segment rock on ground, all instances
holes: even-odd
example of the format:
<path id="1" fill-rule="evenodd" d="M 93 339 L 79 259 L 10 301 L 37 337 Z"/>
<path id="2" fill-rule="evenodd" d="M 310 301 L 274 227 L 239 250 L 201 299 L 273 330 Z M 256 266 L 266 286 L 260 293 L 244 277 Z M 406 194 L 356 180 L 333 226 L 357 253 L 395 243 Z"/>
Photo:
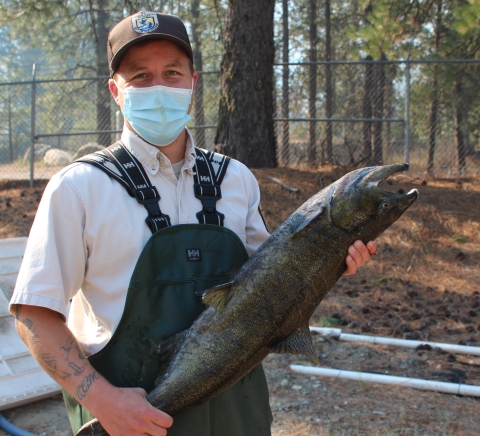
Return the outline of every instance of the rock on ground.
<path id="1" fill-rule="evenodd" d="M 34 162 L 40 162 L 44 157 L 47 151 L 51 149 L 51 146 L 47 144 L 37 143 L 35 144 L 34 145 Z M 25 164 L 30 161 L 30 157 L 31 151 L 30 146 L 25 152 L 23 158 L 23 163 Z"/>
<path id="2" fill-rule="evenodd" d="M 80 158 L 88 154 L 94 153 L 94 152 L 102 150 L 104 147 L 97 143 L 87 143 L 79 148 L 75 153 L 73 156 L 72 160 L 75 160 Z"/>
<path id="3" fill-rule="evenodd" d="M 57 149 L 51 149 L 46 152 L 43 160 L 46 166 L 65 166 L 72 162 L 72 156 L 67 152 L 63 150 Z"/>

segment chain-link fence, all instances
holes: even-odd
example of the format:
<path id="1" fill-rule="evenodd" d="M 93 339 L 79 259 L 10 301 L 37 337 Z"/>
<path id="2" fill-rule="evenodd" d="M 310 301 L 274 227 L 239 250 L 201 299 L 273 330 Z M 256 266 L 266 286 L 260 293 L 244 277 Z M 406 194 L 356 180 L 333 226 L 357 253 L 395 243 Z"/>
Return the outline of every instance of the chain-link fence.
<path id="1" fill-rule="evenodd" d="M 123 125 L 123 118 L 108 89 L 108 77 L 50 80 L 34 80 L 27 82 L 4 83 L 0 85 L 0 179 L 49 179 L 53 174 L 76 158 L 109 145 L 119 138 Z M 219 87 L 219 73 L 200 73 L 195 95 L 192 119 L 187 125 L 192 129 L 197 145 L 204 148 L 213 143 L 217 120 Z"/>
<path id="2" fill-rule="evenodd" d="M 408 161 L 413 172 L 429 172 L 437 176 L 479 175 L 480 171 L 479 123 L 480 99 L 476 98 L 479 62 L 471 60 L 455 61 L 374 61 L 279 64 L 274 67 L 276 112 L 274 116 L 279 164 L 293 166 L 314 166 L 330 164 L 352 167 Z M 0 179 L 45 179 L 82 154 L 107 146 L 117 139 L 123 126 L 123 119 L 108 91 L 107 77 L 83 79 L 42 80 L 0 84 Z M 220 81 L 218 72 L 201 72 L 195 93 L 192 119 L 188 124 L 194 135 L 198 147 L 213 149 L 217 121 Z"/>
<path id="3" fill-rule="evenodd" d="M 479 175 L 480 171 L 480 154 L 478 117 L 480 108 L 476 98 L 478 87 L 476 83 L 480 67 L 478 60 L 432 61 L 367 61 L 353 62 L 324 62 L 277 65 L 274 69 L 277 87 L 276 100 L 276 124 L 278 159 L 284 165 L 307 165 L 330 164 L 346 166 L 362 166 L 408 161 L 414 173 L 429 172 L 437 176 Z"/>

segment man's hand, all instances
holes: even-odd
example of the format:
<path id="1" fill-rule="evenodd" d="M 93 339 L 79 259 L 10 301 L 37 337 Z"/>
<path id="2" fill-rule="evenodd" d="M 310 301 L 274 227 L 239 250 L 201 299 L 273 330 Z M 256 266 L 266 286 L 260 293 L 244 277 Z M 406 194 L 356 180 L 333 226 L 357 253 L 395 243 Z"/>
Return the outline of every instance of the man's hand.
<path id="1" fill-rule="evenodd" d="M 89 395 L 88 401 L 84 401 L 84 405 L 92 412 L 100 422 L 110 436 L 138 435 L 163 436 L 167 435 L 167 429 L 172 426 L 173 421 L 172 417 L 161 411 L 153 407 L 146 399 L 147 392 L 140 388 L 117 388 L 109 385 L 103 393 L 97 396 L 97 392 L 93 389 Z M 108 407 L 106 407 L 106 397 L 110 397 L 108 403 Z M 105 388 L 98 386 L 99 389 Z"/>
<path id="2" fill-rule="evenodd" d="M 362 241 L 358 240 L 348 248 L 348 254 L 346 260 L 347 269 L 343 275 L 352 275 L 356 273 L 357 269 L 364 265 L 370 258 L 371 256 L 376 254 L 377 249 L 377 245 L 374 241 L 370 241 L 365 245 Z"/>

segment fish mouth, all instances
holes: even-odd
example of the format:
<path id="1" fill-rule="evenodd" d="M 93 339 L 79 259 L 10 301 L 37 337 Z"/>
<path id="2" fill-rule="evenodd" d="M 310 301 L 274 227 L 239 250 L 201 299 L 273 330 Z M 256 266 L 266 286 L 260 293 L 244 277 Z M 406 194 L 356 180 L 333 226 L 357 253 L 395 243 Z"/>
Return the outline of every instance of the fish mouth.
<path id="1" fill-rule="evenodd" d="M 392 175 L 407 171 L 410 165 L 406 163 L 397 163 L 394 164 L 376 167 L 371 168 L 369 172 L 363 177 L 359 184 L 360 186 L 365 187 L 378 186 L 380 183 Z M 411 199 L 412 201 L 418 198 L 418 189 L 412 189 L 406 194 L 398 194 L 407 199 Z"/>

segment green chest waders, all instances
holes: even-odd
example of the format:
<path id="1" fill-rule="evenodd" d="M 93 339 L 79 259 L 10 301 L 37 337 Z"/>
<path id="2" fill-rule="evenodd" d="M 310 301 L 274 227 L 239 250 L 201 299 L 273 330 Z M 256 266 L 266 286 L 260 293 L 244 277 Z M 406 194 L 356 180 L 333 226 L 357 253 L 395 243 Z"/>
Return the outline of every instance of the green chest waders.
<path id="1" fill-rule="evenodd" d="M 188 224 L 169 227 L 155 233 L 147 243 L 139 258 L 129 285 L 124 312 L 119 325 L 108 344 L 98 353 L 88 358 L 96 370 L 114 385 L 120 387 L 142 387 L 148 392 L 152 390 L 159 367 L 157 355 L 157 346 L 162 340 L 188 328 L 205 308 L 194 292 L 227 282 L 248 258 L 243 244 L 233 232 L 222 227 L 211 225 Z M 168 431 L 168 436 L 257 436 L 269 435 L 272 419 L 268 399 L 268 389 L 262 366 L 259 365 L 237 383 L 208 402 L 174 416 L 174 425 Z M 84 424 L 94 417 L 70 396 L 66 399 L 67 409 L 75 432 Z"/>
<path id="2" fill-rule="evenodd" d="M 141 387 L 150 393 L 159 370 L 157 347 L 161 341 L 188 328 L 205 308 L 202 302 L 197 299 L 196 292 L 227 282 L 248 258 L 244 245 L 232 231 L 218 225 L 206 224 L 184 224 L 164 228 L 154 233 L 145 246 L 137 262 L 129 285 L 123 316 L 110 341 L 100 352 L 88 358 L 93 367 L 116 387 Z M 269 436 L 272 418 L 268 397 L 268 388 L 261 363 L 238 382 L 208 402 L 174 416 L 174 424 L 168 431 L 168 436 Z M 94 418 L 87 409 L 83 408 L 71 395 L 64 391 L 64 396 L 70 421 L 75 432 L 84 424 Z M 146 219 L 150 229 L 156 225 L 153 219 Z M 217 195 L 217 187 L 211 195 Z"/>

